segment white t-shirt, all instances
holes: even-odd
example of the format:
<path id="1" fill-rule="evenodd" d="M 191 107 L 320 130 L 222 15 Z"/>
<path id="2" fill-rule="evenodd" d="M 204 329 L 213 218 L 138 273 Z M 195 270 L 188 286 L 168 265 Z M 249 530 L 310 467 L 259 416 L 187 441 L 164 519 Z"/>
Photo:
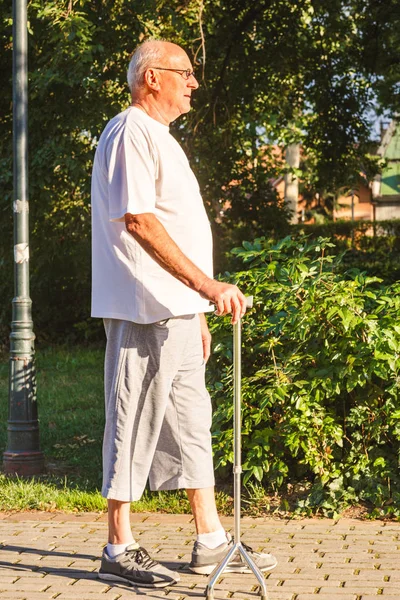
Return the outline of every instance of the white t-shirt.
<path id="1" fill-rule="evenodd" d="M 178 143 L 169 132 L 169 128 L 153 119 L 136 107 L 130 107 L 110 121 L 101 135 L 95 157 L 92 176 L 92 316 L 121 319 L 143 324 L 151 323 L 171 317 L 204 312 L 212 310 L 209 302 L 179 281 L 156 263 L 125 229 L 124 214 L 153 213 L 185 255 L 207 275 L 212 278 L 212 243 L 211 230 L 195 176 L 190 168 L 186 155 Z"/>

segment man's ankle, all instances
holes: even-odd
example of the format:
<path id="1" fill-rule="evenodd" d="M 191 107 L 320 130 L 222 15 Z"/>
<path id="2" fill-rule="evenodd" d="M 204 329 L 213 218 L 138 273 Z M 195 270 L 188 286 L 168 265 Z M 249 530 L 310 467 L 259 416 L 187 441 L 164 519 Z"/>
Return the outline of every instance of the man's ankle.
<path id="1" fill-rule="evenodd" d="M 127 548 L 129 546 L 136 543 L 133 537 L 133 535 L 131 541 L 122 543 L 123 544 L 113 544 L 109 542 L 108 542 L 106 546 L 106 551 L 107 555 L 111 558 L 115 558 L 118 555 L 124 552 Z"/>
<path id="2" fill-rule="evenodd" d="M 197 536 L 197 541 L 205 546 L 210 549 L 214 549 L 223 544 L 227 542 L 227 538 L 225 530 L 221 526 L 218 530 L 211 532 L 199 534 Z"/>

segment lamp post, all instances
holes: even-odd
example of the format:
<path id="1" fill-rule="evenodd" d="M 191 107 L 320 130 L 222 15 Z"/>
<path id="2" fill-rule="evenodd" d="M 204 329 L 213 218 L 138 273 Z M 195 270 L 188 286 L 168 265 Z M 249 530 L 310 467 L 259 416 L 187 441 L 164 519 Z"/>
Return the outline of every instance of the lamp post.
<path id="1" fill-rule="evenodd" d="M 31 475 L 40 473 L 43 469 L 44 458 L 39 446 L 39 427 L 37 414 L 36 383 L 34 360 L 34 338 L 29 287 L 29 230 L 28 175 L 27 112 L 28 108 L 27 95 L 28 81 L 27 58 L 27 0 L 13 0 L 13 147 L 14 193 L 13 205 L 14 221 L 14 297 L 12 301 L 12 316 L 10 344 L 9 414 L 7 427 L 8 435 L 7 448 L 3 455 L 4 463 L 4 471 L 8 474 Z"/>

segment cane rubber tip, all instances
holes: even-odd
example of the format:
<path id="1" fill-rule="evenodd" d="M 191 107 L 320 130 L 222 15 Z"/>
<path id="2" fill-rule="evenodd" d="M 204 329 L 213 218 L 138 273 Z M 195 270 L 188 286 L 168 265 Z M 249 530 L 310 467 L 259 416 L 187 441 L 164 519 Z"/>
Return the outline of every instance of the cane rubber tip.
<path id="1" fill-rule="evenodd" d="M 253 296 L 247 296 L 246 299 L 246 304 L 247 308 L 252 308 L 253 306 Z"/>

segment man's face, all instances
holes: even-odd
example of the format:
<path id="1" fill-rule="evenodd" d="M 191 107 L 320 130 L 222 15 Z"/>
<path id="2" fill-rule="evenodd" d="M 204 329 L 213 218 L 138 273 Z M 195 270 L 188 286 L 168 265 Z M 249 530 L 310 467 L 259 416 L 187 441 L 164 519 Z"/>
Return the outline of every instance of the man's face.
<path id="1" fill-rule="evenodd" d="M 179 73 L 173 71 L 161 70 L 157 70 L 160 85 L 158 93 L 158 102 L 163 112 L 170 122 L 173 121 L 181 115 L 190 111 L 191 105 L 191 93 L 199 87 L 199 85 L 196 79 L 192 74 L 187 80 Z M 179 47 L 171 44 L 163 59 L 162 64 L 156 65 L 159 67 L 192 71 L 192 65 L 185 51 Z"/>

